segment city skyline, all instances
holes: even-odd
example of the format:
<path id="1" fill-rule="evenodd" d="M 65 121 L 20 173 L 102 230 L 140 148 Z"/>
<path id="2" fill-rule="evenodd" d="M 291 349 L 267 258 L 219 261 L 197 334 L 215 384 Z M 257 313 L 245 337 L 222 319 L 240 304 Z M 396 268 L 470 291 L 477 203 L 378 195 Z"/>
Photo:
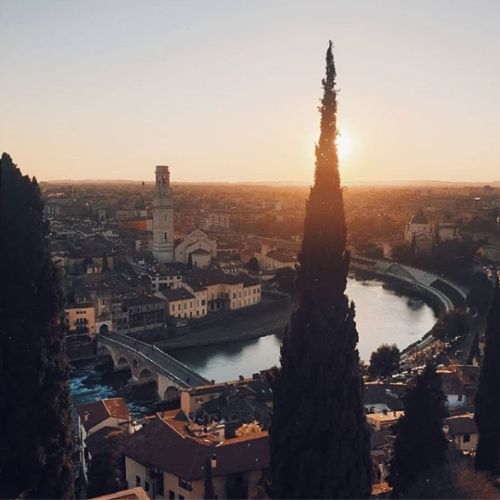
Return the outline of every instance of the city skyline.
<path id="1" fill-rule="evenodd" d="M 498 168 L 500 120 L 497 116 L 499 64 L 494 52 L 500 40 L 496 27 L 500 12 L 498 2 L 423 2 L 417 6 L 392 2 L 339 2 L 291 3 L 261 2 L 170 3 L 151 1 L 141 5 L 131 2 L 83 3 L 43 2 L 28 5 L 2 0 L 1 11 L 6 27 L 0 36 L 0 59 L 3 63 L 0 108 L 3 118 L 2 145 L 28 173 L 43 181 L 67 179 L 150 180 L 148 173 L 153 165 L 168 164 L 174 168 L 173 182 L 285 182 L 309 184 L 314 167 L 314 144 L 319 135 L 317 110 L 319 83 L 323 70 L 322 54 L 329 38 L 333 39 L 338 73 L 341 172 L 345 184 L 432 180 L 487 183 L 500 180 Z"/>

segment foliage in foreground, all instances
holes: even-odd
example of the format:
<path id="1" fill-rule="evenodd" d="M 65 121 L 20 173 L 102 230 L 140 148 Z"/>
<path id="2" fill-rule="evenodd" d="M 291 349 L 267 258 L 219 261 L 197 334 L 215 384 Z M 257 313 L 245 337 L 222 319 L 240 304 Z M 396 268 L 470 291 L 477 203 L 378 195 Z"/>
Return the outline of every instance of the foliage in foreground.
<path id="1" fill-rule="evenodd" d="M 410 487 L 417 481 L 447 464 L 447 455 L 448 443 L 443 431 L 444 420 L 448 413 L 445 405 L 446 397 L 441 388 L 441 380 L 433 365 L 428 364 L 422 374 L 418 376 L 414 384 L 408 391 L 404 399 L 405 413 L 393 427 L 395 437 L 394 452 L 390 467 L 389 483 L 393 488 L 393 497 L 398 498 L 406 498 Z"/>

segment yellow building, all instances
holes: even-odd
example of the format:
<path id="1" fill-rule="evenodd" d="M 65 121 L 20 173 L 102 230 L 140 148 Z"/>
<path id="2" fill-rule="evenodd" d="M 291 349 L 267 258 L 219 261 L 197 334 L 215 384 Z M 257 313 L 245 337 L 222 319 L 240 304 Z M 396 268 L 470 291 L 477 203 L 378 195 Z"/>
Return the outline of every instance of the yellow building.
<path id="1" fill-rule="evenodd" d="M 378 431 L 381 430 L 386 429 L 395 423 L 396 423 L 399 418 L 404 415 L 404 411 L 389 411 L 385 410 L 380 413 L 372 413 L 366 415 L 367 422 L 370 424 L 373 429 Z"/>
<path id="2" fill-rule="evenodd" d="M 88 302 L 74 304 L 65 308 L 65 319 L 69 332 L 73 334 L 85 334 L 92 338 L 95 336 L 96 318 L 94 306 Z"/>

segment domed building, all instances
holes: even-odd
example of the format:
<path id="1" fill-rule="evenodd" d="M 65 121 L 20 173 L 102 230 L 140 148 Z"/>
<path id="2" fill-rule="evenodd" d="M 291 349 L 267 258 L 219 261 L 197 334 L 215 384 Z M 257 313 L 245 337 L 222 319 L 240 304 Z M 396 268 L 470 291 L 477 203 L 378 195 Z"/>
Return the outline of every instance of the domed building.
<path id="1" fill-rule="evenodd" d="M 415 253 L 423 253 L 427 254 L 431 252 L 435 239 L 432 224 L 429 222 L 422 209 L 419 209 L 417 213 L 411 218 L 405 229 L 405 241 L 412 245 Z"/>

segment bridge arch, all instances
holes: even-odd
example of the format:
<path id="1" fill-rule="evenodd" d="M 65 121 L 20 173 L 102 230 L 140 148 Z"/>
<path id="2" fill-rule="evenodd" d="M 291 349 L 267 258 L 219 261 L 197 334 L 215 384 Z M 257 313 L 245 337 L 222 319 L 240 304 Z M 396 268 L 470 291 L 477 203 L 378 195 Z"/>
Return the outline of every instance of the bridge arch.
<path id="1" fill-rule="evenodd" d="M 152 371 L 147 368 L 142 368 L 139 372 L 138 378 L 139 380 L 148 379 L 153 379 L 154 377 L 154 373 L 153 375 Z"/>
<path id="2" fill-rule="evenodd" d="M 173 400 L 179 398 L 179 390 L 177 387 L 173 386 L 168 386 L 163 395 L 163 400 L 168 401 Z"/>
<path id="3" fill-rule="evenodd" d="M 129 360 L 124 356 L 120 356 L 116 362 L 115 365 L 116 368 L 121 369 L 130 369 L 131 371 L 131 366 Z"/>

